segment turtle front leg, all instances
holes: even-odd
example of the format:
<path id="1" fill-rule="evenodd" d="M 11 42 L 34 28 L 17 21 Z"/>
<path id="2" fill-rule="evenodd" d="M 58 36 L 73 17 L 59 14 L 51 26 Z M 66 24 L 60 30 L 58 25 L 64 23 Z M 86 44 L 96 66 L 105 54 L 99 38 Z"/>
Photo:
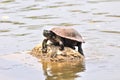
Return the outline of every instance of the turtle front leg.
<path id="1" fill-rule="evenodd" d="M 82 47 L 82 43 L 78 43 L 78 52 L 84 56 L 83 50 Z"/>
<path id="2" fill-rule="evenodd" d="M 45 53 L 47 52 L 47 43 L 48 39 L 44 39 L 42 43 L 42 52 Z"/>

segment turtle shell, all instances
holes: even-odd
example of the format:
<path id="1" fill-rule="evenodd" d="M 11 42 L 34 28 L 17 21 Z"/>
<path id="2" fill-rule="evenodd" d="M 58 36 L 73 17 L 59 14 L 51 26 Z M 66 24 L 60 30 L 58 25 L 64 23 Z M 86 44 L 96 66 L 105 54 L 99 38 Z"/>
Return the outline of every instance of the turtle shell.
<path id="1" fill-rule="evenodd" d="M 75 29 L 68 27 L 55 27 L 51 29 L 52 32 L 61 37 L 65 38 L 76 41 L 84 43 L 85 42 L 82 38 L 82 37 Z"/>

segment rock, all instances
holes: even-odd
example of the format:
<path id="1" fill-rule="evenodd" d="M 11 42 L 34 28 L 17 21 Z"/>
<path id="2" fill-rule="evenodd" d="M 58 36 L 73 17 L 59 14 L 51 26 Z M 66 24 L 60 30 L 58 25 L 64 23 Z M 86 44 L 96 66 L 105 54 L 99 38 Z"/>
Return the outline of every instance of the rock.
<path id="1" fill-rule="evenodd" d="M 47 49 L 47 53 L 42 53 L 42 49 L 41 51 L 42 47 L 42 46 L 43 45 L 39 44 L 37 45 L 32 49 L 31 54 L 32 55 L 42 60 L 46 61 L 50 62 L 48 61 L 57 62 L 72 61 L 79 61 L 77 62 L 82 61 L 83 63 L 84 59 L 84 56 L 80 54 L 80 53 L 75 50 L 72 49 L 68 47 L 65 47 L 63 51 L 61 51 L 59 50 L 59 46 L 49 45 L 48 45 Z"/>

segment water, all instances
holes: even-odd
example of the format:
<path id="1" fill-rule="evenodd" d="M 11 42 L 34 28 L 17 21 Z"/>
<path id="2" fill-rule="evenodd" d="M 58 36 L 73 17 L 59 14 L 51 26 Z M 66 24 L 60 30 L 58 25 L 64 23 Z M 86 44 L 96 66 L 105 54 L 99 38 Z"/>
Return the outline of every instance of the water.
<path id="1" fill-rule="evenodd" d="M 120 44 L 119 46 L 120 40 L 120 25 L 119 27 L 120 19 L 120 0 L 1 0 L 0 3 L 0 78 L 3 80 L 99 80 L 103 79 L 104 80 L 120 80 L 120 62 L 119 58 L 120 54 Z M 83 49 L 86 57 L 85 60 L 85 65 L 77 64 L 74 63 L 70 64 L 66 63 L 62 64 L 52 64 L 39 62 L 39 60 L 31 55 L 27 54 L 27 51 L 31 50 L 36 44 L 40 43 L 43 39 L 42 33 L 43 29 L 49 29 L 54 26 L 65 26 L 67 27 L 71 26 L 80 32 L 86 42 L 87 43 L 83 44 Z"/>

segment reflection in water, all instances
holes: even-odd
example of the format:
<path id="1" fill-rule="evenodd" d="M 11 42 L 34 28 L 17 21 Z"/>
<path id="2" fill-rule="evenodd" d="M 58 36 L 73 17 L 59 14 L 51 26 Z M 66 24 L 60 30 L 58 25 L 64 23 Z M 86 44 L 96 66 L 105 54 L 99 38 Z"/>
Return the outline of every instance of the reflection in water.
<path id="1" fill-rule="evenodd" d="M 42 62 L 43 71 L 44 69 L 44 74 L 46 77 L 46 79 L 44 80 L 73 80 L 78 77 L 80 76 L 76 74 L 78 73 L 81 72 L 83 72 L 85 69 L 85 65 L 83 63 L 77 62 L 63 62 L 59 63 L 53 62 L 46 62 L 42 61 L 41 64 Z"/>

